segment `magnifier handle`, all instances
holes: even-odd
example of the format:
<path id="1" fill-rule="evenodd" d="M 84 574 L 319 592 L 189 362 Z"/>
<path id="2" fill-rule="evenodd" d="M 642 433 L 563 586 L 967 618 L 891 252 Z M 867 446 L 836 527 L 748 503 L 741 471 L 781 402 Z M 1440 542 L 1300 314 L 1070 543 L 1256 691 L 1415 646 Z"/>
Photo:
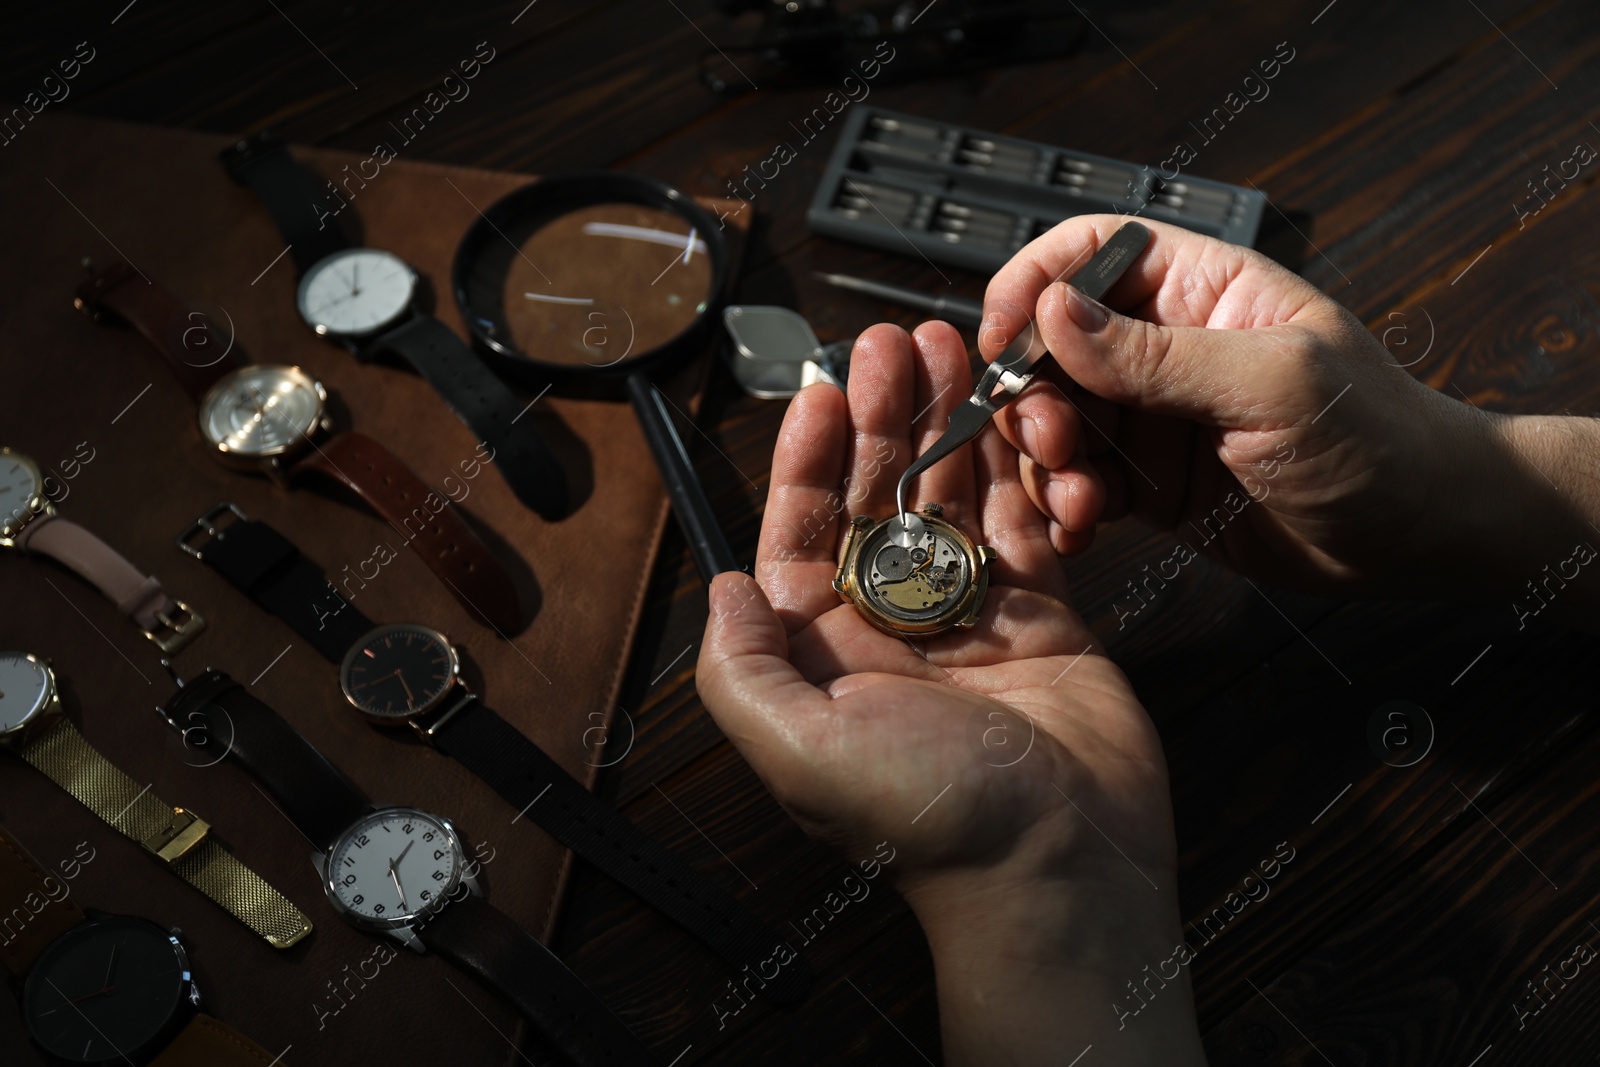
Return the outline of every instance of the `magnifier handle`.
<path id="1" fill-rule="evenodd" d="M 675 514 L 701 577 L 707 584 L 718 573 L 742 569 L 726 539 L 659 391 L 642 373 L 628 375 L 626 386 L 639 422 L 660 472 Z"/>

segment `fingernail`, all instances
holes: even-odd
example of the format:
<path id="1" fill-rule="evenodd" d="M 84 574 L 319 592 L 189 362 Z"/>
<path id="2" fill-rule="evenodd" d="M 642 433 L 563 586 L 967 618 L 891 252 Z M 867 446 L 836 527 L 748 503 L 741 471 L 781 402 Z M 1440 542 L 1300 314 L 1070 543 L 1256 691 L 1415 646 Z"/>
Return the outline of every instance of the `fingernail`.
<path id="1" fill-rule="evenodd" d="M 1090 333 L 1097 333 L 1104 329 L 1109 322 L 1110 312 L 1104 305 L 1092 299 L 1070 284 L 1060 283 L 1065 290 L 1064 299 L 1069 316 L 1080 329 Z"/>
<path id="2" fill-rule="evenodd" d="M 1070 529 L 1066 524 L 1066 513 L 1068 502 L 1068 493 L 1066 485 L 1062 482 L 1057 480 L 1051 480 L 1046 483 L 1045 490 L 1045 501 L 1052 518 L 1066 529 Z"/>
<path id="3" fill-rule="evenodd" d="M 1037 425 L 1033 419 L 1028 417 L 1022 417 L 1019 430 L 1024 451 L 1034 462 L 1039 462 L 1038 431 Z"/>

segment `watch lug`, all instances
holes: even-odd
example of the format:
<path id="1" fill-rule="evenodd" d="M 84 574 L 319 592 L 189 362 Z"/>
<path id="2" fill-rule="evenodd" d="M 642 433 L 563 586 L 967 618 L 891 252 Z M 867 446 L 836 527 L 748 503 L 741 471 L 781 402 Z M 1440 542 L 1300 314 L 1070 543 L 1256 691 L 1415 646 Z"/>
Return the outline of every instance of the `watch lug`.
<path id="1" fill-rule="evenodd" d="M 262 461 L 261 468 L 276 488 L 285 490 L 290 487 L 289 476 L 282 456 L 273 456 Z"/>
<path id="2" fill-rule="evenodd" d="M 426 954 L 426 948 L 413 930 L 409 928 L 397 928 L 386 931 L 388 934 L 403 945 L 420 954 Z"/>
<path id="3" fill-rule="evenodd" d="M 318 874 L 320 880 L 325 881 L 327 876 L 326 872 L 327 858 L 325 854 L 321 852 L 314 852 L 311 857 L 311 861 Z"/>

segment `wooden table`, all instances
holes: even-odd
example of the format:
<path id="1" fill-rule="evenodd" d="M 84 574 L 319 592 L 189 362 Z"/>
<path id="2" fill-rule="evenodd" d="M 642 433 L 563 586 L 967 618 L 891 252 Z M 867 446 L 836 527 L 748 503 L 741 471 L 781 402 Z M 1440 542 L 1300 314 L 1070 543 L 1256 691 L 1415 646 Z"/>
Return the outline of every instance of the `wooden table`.
<path id="1" fill-rule="evenodd" d="M 1206 1045 L 1215 1064 L 1546 1064 L 1588 1062 L 1600 1051 L 1600 978 L 1586 969 L 1600 943 L 1600 791 L 1591 772 L 1600 750 L 1588 713 L 1599 672 L 1593 640 L 1536 622 L 1520 631 L 1510 609 L 1330 602 L 1254 586 L 1200 560 L 1122 629 L 1111 606 L 1143 565 L 1169 553 L 1171 540 L 1123 523 L 1068 565 L 1079 607 L 1135 682 L 1166 740 L 1177 815 L 1184 915 L 1201 950 L 1192 967 Z M 1583 0 L 1209 2 L 1092 5 L 1082 48 L 1067 59 L 873 89 L 873 103 L 1153 165 L 1185 139 L 1195 148 L 1194 174 L 1258 186 L 1271 197 L 1263 246 L 1354 310 L 1416 376 L 1471 403 L 1501 411 L 1589 413 L 1600 395 L 1600 206 L 1595 165 L 1532 192 L 1583 144 L 1600 146 L 1600 7 Z M 84 39 L 96 50 L 56 108 L 234 133 L 270 126 L 289 140 L 366 151 L 483 40 L 495 54 L 478 79 L 405 150 L 414 157 L 540 172 L 601 165 L 638 170 L 708 195 L 768 153 L 826 86 L 715 96 L 697 80 L 696 61 L 727 24 L 707 0 L 548 0 L 453 6 L 412 1 L 54 4 L 5 42 L 7 100 L 18 100 Z M 605 879 L 579 868 L 556 949 L 671 1063 L 918 1064 L 941 1059 L 927 944 L 907 908 L 884 886 L 838 914 L 806 949 L 818 979 L 807 1002 L 783 1011 L 759 1003 L 719 1019 L 725 979 L 708 953 L 678 937 L 674 955 L 642 959 L 633 946 L 665 927 Z M 623 700 L 633 748 L 603 781 L 609 798 L 781 926 L 814 910 L 845 874 L 844 859 L 802 837 L 701 709 L 692 676 L 706 606 L 677 534 L 668 533 Z M 803 212 L 832 143 L 829 133 L 763 189 L 739 298 L 797 306 L 829 341 L 885 318 L 911 326 L 916 315 L 819 287 L 812 270 L 840 270 L 936 291 L 943 285 L 927 264 L 809 236 Z M 717 370 L 690 445 L 736 551 L 752 558 L 781 403 L 747 399 Z M 1196 128 L 1260 62 L 1290 55 L 1269 90 L 1208 137 Z M 1416 732 L 1406 756 L 1383 760 L 1370 735 L 1398 722 Z M 1061 1049 L 1061 1064 L 1117 1062 L 1108 1049 Z M 957 293 L 980 297 L 985 279 L 946 269 Z"/>

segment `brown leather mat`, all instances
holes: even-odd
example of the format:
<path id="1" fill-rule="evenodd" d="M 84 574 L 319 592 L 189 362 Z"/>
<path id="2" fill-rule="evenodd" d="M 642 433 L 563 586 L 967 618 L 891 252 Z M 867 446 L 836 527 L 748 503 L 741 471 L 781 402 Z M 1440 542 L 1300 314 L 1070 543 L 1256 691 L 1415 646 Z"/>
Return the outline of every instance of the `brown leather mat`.
<path id="1" fill-rule="evenodd" d="M 277 232 L 252 193 L 230 181 L 214 157 L 224 138 L 49 114 L 0 160 L 0 317 L 0 438 L 61 477 L 59 513 L 95 531 L 205 617 L 210 628 L 174 660 L 183 676 L 211 665 L 229 672 L 286 717 L 378 802 L 407 803 L 448 815 L 490 861 L 484 869 L 489 900 L 539 936 L 550 934 L 570 855 L 459 766 L 440 754 L 368 726 L 342 701 L 335 669 L 278 622 L 175 547 L 173 538 L 202 511 L 225 499 L 275 526 L 330 572 L 360 565 L 397 537 L 389 525 L 351 500 L 287 489 L 214 463 L 199 440 L 191 401 L 136 333 L 92 324 L 70 306 L 85 256 L 103 264 L 118 255 L 231 326 L 253 361 L 301 364 L 329 387 L 339 428 L 356 428 L 386 444 L 435 487 L 475 454 L 476 440 L 418 377 L 391 366 L 362 364 L 305 328 L 294 309 L 295 275 Z M 144 916 L 184 930 L 210 1010 L 292 1064 L 522 1063 L 507 1042 L 519 1038 L 519 1019 L 487 991 L 439 960 L 402 950 L 365 981 L 389 950 L 337 919 L 318 888 L 306 842 L 239 768 L 185 747 L 152 710 L 172 690 L 156 649 L 88 585 L 57 566 L 0 549 L 0 644 L 53 660 L 67 712 L 104 754 L 167 801 L 197 810 L 232 851 L 308 913 L 318 929 L 301 947 L 277 953 L 19 759 L 0 752 L 0 818 L 46 868 L 73 857 L 82 841 L 96 854 L 69 885 L 79 906 Z M 466 676 L 488 703 L 585 781 L 593 777 L 598 729 L 610 716 L 667 506 L 658 476 L 626 402 L 542 396 L 528 413 L 566 465 L 578 506 L 566 520 L 548 523 L 520 505 L 490 467 L 469 482 L 461 509 L 513 571 L 531 624 L 507 642 L 473 619 L 404 547 L 352 601 L 376 622 L 418 621 L 440 627 L 465 649 Z M 367 243 L 398 253 L 431 281 L 438 317 L 460 330 L 446 275 L 457 240 L 481 209 L 528 177 L 400 160 L 389 163 L 355 197 Z M 34 1062 L 10 1005 L 0 1011 L 0 1047 L 24 1049 L 20 1062 Z M 330 176 L 359 156 L 296 148 L 296 153 Z M 705 372 L 703 362 L 679 374 L 668 390 L 684 407 Z M 583 975 L 605 998 L 605 975 Z M 631 1006 L 607 999 L 625 1020 Z"/>

